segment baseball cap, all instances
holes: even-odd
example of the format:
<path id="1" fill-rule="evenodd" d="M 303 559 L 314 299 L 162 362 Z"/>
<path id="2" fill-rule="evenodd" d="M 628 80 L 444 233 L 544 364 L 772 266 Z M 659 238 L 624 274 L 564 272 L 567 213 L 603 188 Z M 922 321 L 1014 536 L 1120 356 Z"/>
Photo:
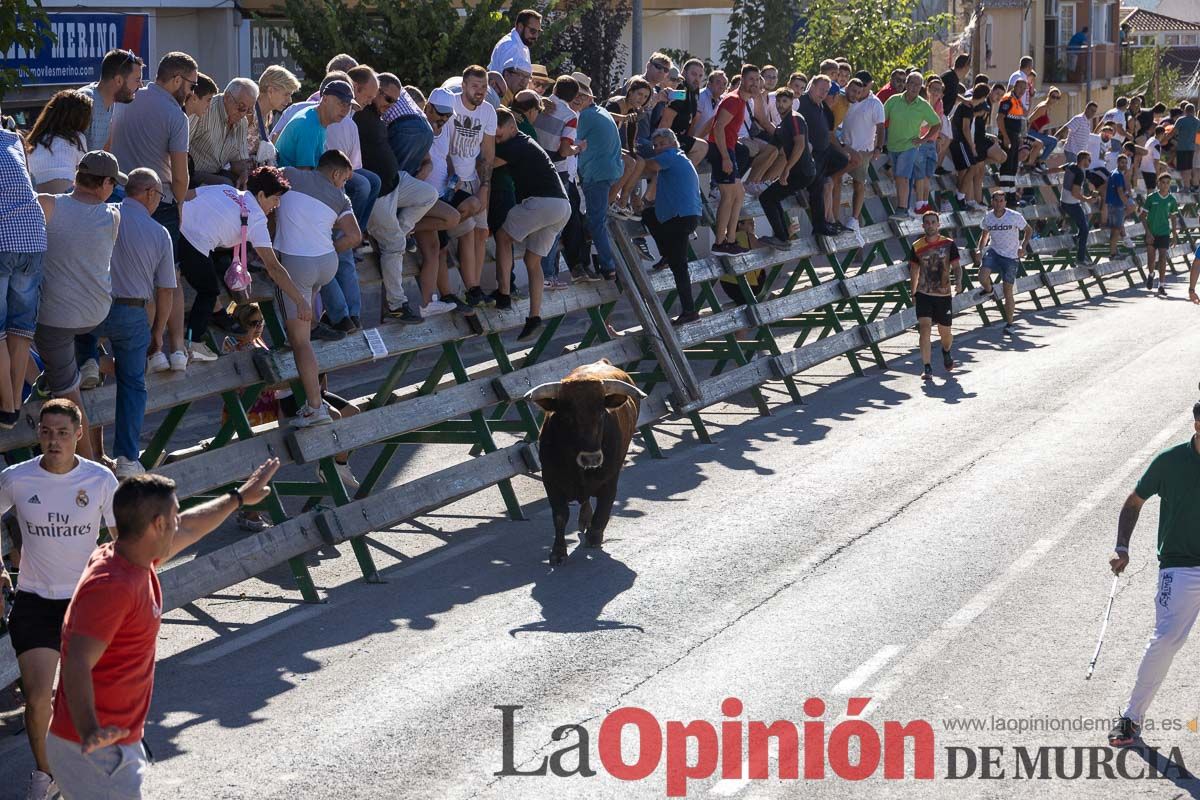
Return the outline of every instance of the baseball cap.
<path id="1" fill-rule="evenodd" d="M 431 105 L 441 114 L 448 115 L 453 113 L 455 95 L 447 89 L 439 87 L 431 91 L 426 101 Z"/>
<path id="2" fill-rule="evenodd" d="M 354 94 L 350 84 L 345 81 L 339 80 L 332 80 L 320 91 L 322 97 L 331 95 L 347 103 L 354 103 Z"/>
<path id="3" fill-rule="evenodd" d="M 105 178 L 113 178 L 117 184 L 122 186 L 126 185 L 127 177 L 124 173 L 120 172 L 118 162 L 115 156 L 107 151 L 99 150 L 94 150 L 85 154 L 77 166 L 78 173 Z"/>
<path id="4" fill-rule="evenodd" d="M 579 85 L 581 93 L 589 97 L 594 97 L 591 86 L 591 79 L 581 72 L 574 72 L 570 75 Z"/>
<path id="5" fill-rule="evenodd" d="M 523 72 L 527 74 L 532 74 L 533 67 L 529 60 L 522 55 L 517 55 L 507 60 L 503 66 L 503 71 L 515 70 Z"/>

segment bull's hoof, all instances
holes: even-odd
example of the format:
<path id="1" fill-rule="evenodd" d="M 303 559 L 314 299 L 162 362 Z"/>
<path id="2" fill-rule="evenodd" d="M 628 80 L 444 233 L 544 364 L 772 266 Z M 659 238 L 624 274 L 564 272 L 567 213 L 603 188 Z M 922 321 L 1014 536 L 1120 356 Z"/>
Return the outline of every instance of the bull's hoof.
<path id="1" fill-rule="evenodd" d="M 589 532 L 585 537 L 584 546 L 591 549 L 601 549 L 603 542 L 603 535 L 594 535 Z"/>
<path id="2" fill-rule="evenodd" d="M 564 548 L 563 550 L 553 550 L 549 558 L 549 564 L 553 566 L 562 564 L 565 560 L 567 556 L 567 552 Z"/>

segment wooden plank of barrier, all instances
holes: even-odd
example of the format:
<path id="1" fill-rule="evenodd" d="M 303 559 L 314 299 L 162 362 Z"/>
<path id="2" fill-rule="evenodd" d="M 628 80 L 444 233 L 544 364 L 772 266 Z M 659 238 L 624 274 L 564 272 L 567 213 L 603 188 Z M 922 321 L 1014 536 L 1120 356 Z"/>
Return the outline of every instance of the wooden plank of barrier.
<path id="1" fill-rule="evenodd" d="M 911 280 L 911 271 L 908 263 L 899 263 L 880 269 L 873 270 L 845 279 L 842 283 L 846 297 L 854 297 Z"/>
<path id="2" fill-rule="evenodd" d="M 861 347 L 867 344 L 862 327 L 855 327 L 823 338 L 798 349 L 787 352 L 769 359 L 773 376 L 777 378 L 794 375 L 800 372 Z"/>
<path id="3" fill-rule="evenodd" d="M 702 382 L 700 387 L 701 393 L 699 398 L 675 409 L 677 413 L 684 414 L 692 413 L 745 391 L 756 388 L 773 377 L 769 358 L 757 358 L 746 364 L 723 372 Z"/>
<path id="4" fill-rule="evenodd" d="M 872 343 L 877 343 L 897 335 L 916 325 L 917 321 L 915 308 L 908 308 L 877 321 L 863 326 L 863 332 L 867 342 Z"/>
<path id="5" fill-rule="evenodd" d="M 1042 275 L 1044 281 L 1047 286 L 1057 286 L 1074 281 L 1079 281 L 1092 276 L 1090 267 L 1083 266 L 1048 272 Z"/>
<path id="6" fill-rule="evenodd" d="M 169 611 L 258 574 L 280 563 L 319 547 L 326 542 L 317 525 L 317 516 L 326 515 L 327 528 L 336 531 L 336 541 L 342 541 L 383 529 L 428 512 L 529 471 L 523 452 L 530 445 L 518 443 L 330 510 L 303 514 L 234 543 L 164 570 L 160 575 L 163 594 L 163 611 Z"/>
<path id="7" fill-rule="evenodd" d="M 605 357 L 614 364 L 619 365 L 640 358 L 644 353 L 644 338 L 638 335 L 627 335 L 620 338 L 586 348 L 580 348 L 566 355 L 493 378 L 492 382 L 498 396 L 505 400 L 512 401 L 521 399 L 529 390 L 542 383 L 558 380 L 578 366 L 591 363 Z"/>

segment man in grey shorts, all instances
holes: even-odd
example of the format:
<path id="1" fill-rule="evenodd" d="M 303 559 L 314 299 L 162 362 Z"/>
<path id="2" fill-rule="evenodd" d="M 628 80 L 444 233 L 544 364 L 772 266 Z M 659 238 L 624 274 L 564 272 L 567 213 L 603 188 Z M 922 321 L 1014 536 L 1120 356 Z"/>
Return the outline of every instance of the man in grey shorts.
<path id="1" fill-rule="evenodd" d="M 524 259 L 528 277 L 530 300 L 529 313 L 518 340 L 529 339 L 541 326 L 540 312 L 543 288 L 541 261 L 548 253 L 570 217 L 571 207 L 553 162 L 543 149 L 532 139 L 517 129 L 515 118 L 506 108 L 497 109 L 496 164 L 509 164 L 518 197 L 524 199 L 510 211 L 502 227 L 495 234 L 499 287 L 497 293 L 497 309 L 511 307 L 510 291 L 514 244 L 521 243 L 526 247 Z"/>
<path id="2" fill-rule="evenodd" d="M 277 229 L 274 244 L 283 265 L 302 294 L 309 296 L 333 280 L 338 268 L 338 255 L 357 246 L 363 238 L 344 188 L 354 171 L 348 156 L 337 150 L 328 150 L 319 159 L 315 171 L 289 167 L 282 170 L 292 189 L 281 197 L 277 218 Z M 345 333 L 318 322 L 311 332 L 311 338 L 333 341 L 344 338 Z M 294 319 L 296 308 L 289 298 L 281 294 L 279 299 L 286 319 Z M 331 237 L 340 232 L 341 236 L 336 241 Z"/>
<path id="3" fill-rule="evenodd" d="M 44 261 L 41 296 L 34 336 L 35 347 L 44 363 L 45 388 L 55 396 L 70 399 L 82 408 L 80 389 L 81 377 L 76 356 L 76 336 L 89 333 L 107 318 L 111 305 L 110 263 L 120 224 L 120 208 L 105 202 L 117 186 L 126 184 L 127 176 L 119 171 L 116 158 L 106 151 L 91 151 L 84 156 L 77 168 L 74 190 L 70 194 L 38 196 L 46 218 L 48 246 Z M 79 453 L 86 458 L 96 459 L 90 436 L 85 434 L 79 444 Z"/>

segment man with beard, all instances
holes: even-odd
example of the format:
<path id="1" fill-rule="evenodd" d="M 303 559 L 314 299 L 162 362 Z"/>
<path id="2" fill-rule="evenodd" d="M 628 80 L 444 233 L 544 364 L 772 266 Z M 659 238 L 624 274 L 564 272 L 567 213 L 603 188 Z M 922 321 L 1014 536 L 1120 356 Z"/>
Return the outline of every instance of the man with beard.
<path id="1" fill-rule="evenodd" d="M 130 50 L 113 49 L 107 53 L 101 63 L 100 80 L 84 87 L 78 91 L 92 99 L 93 103 L 91 122 L 86 133 L 87 149 L 108 149 L 111 126 L 116 104 L 129 104 L 140 86 L 144 61 Z"/>
<path id="2" fill-rule="evenodd" d="M 487 67 L 488 71 L 501 72 L 508 60 L 517 57 L 532 64 L 530 48 L 535 44 L 541 32 L 542 16 L 537 11 L 526 9 L 517 14 L 515 25 L 511 33 L 498 41 L 493 50 Z"/>
<path id="3" fill-rule="evenodd" d="M 708 149 L 705 141 L 688 134 L 698 113 L 701 85 L 704 79 L 704 63 L 698 59 L 691 59 L 684 64 L 682 75 L 684 82 L 684 88 L 676 93 L 662 112 L 657 128 L 670 128 L 676 135 L 680 144 L 680 148 L 694 166 L 698 166 L 705 158 Z M 677 97 L 682 90 L 683 98 Z"/>
<path id="4" fill-rule="evenodd" d="M 178 257 L 179 225 L 179 204 L 185 199 L 189 184 L 188 155 L 190 141 L 189 122 L 182 108 L 198 79 L 198 65 L 192 57 L 182 52 L 172 52 L 165 55 L 159 63 L 155 82 L 138 90 L 113 125 L 111 136 L 112 153 L 117 157 L 122 172 L 127 173 L 142 167 L 152 169 L 161 178 L 163 195 L 153 218 L 168 230 Z M 182 293 L 176 301 L 182 307 Z"/>

